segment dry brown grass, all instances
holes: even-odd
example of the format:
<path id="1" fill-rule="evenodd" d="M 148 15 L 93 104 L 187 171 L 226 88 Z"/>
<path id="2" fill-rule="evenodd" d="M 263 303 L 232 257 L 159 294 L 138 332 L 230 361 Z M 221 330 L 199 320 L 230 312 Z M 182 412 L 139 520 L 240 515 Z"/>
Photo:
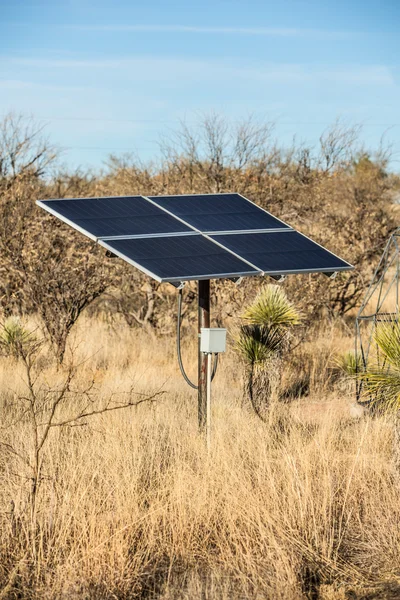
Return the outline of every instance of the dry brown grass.
<path id="1" fill-rule="evenodd" d="M 232 350 L 224 357 L 214 386 L 213 443 L 209 455 L 196 431 L 196 398 L 183 381 L 176 366 L 174 340 L 162 339 L 156 344 L 144 335 L 119 325 L 112 330 L 104 323 L 85 320 L 76 332 L 76 358 L 91 356 L 77 374 L 77 385 L 95 374 L 99 394 L 127 390 L 134 382 L 137 392 L 167 391 L 156 403 L 95 417 L 84 427 L 54 428 L 46 447 L 33 548 L 28 509 L 29 484 L 23 467 L 6 453 L 0 459 L 0 599 L 9 598 L 108 598 L 216 599 L 249 598 L 293 599 L 396 598 L 400 597 L 400 530 L 399 481 L 392 465 L 392 426 L 389 418 L 351 420 L 347 411 L 352 391 L 344 385 L 326 384 L 330 366 L 329 359 L 336 350 L 351 347 L 352 339 L 333 327 L 321 331 L 314 343 L 302 347 L 303 370 L 311 373 L 309 397 L 273 407 L 266 425 L 241 406 L 242 372 Z M 23 368 L 7 358 L 0 361 L 0 411 L 8 410 L 23 388 Z M 6 433 L 16 446 L 29 447 L 31 431 L 22 422 Z M 44 362 L 44 374 L 50 382 L 59 376 Z M 195 349 L 188 345 L 185 358 L 193 368 Z"/>

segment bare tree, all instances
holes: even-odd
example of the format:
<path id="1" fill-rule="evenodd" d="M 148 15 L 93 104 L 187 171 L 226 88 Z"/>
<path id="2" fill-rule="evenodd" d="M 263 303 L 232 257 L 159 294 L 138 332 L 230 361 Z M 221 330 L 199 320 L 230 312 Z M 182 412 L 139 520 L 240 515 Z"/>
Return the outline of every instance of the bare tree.
<path id="1" fill-rule="evenodd" d="M 347 125 L 340 119 L 336 119 L 332 126 L 328 127 L 319 138 L 320 146 L 320 154 L 319 163 L 322 169 L 326 172 L 332 171 L 335 168 L 348 166 L 351 159 L 354 155 L 355 144 L 359 137 L 361 130 L 361 126 L 357 125 L 353 126 Z"/>
<path id="2" fill-rule="evenodd" d="M 248 169 L 260 167 L 266 168 L 276 156 L 276 146 L 272 141 L 273 123 L 257 123 L 252 116 L 237 123 L 231 123 L 219 115 L 213 114 L 204 116 L 196 129 L 190 129 L 183 121 L 179 130 L 175 132 L 161 143 L 161 149 L 164 160 L 164 173 L 168 174 L 165 181 L 167 186 L 176 185 L 179 190 L 186 191 L 205 191 L 217 193 L 223 191 L 229 191 L 234 184 L 239 184 L 243 190 L 243 183 L 249 183 L 242 177 Z"/>
<path id="3" fill-rule="evenodd" d="M 38 126 L 32 117 L 28 118 L 12 113 L 8 113 L 0 124 L 0 184 L 10 187 L 16 179 L 26 176 L 38 178 L 44 175 L 57 156 L 57 152 L 44 135 L 44 126 Z"/>
<path id="4" fill-rule="evenodd" d="M 71 263 L 67 257 L 56 258 L 43 255 L 42 261 L 33 274 L 29 270 L 29 266 L 24 263 L 22 268 L 26 277 L 26 292 L 32 305 L 36 307 L 55 350 L 59 364 L 63 361 L 66 348 L 67 338 L 72 328 L 83 311 L 88 306 L 105 291 L 109 283 L 108 273 L 96 259 L 96 255 L 87 251 L 81 255 L 79 262 L 75 259 Z"/>

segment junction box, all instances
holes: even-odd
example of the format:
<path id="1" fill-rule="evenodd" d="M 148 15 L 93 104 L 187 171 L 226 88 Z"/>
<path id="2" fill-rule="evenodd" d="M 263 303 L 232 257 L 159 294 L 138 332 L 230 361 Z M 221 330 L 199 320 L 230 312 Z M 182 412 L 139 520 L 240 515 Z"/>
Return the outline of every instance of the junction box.
<path id="1" fill-rule="evenodd" d="M 220 353 L 225 352 L 226 346 L 226 334 L 227 330 L 224 328 L 201 328 L 200 341 L 200 351 L 204 353 L 210 354 L 212 353 L 216 354 Z"/>

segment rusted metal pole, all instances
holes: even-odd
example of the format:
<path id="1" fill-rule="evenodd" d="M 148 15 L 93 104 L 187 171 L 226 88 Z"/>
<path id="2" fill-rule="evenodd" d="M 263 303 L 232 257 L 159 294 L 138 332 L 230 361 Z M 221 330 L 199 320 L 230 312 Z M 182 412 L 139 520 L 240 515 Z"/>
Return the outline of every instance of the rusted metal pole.
<path id="1" fill-rule="evenodd" d="M 199 430 L 204 431 L 206 427 L 207 415 L 207 375 L 208 367 L 207 354 L 200 351 L 200 336 L 201 328 L 210 328 L 210 280 L 200 280 L 198 283 L 198 331 L 199 335 L 198 344 L 198 416 Z"/>

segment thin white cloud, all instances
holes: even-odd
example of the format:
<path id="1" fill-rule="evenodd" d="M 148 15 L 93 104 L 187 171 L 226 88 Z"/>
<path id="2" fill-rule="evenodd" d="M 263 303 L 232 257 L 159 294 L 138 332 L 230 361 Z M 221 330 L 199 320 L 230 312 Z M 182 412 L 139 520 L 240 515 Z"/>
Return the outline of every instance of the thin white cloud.
<path id="1" fill-rule="evenodd" d="M 226 35 L 259 36 L 269 37 L 300 38 L 322 39 L 327 40 L 353 38 L 361 34 L 359 32 L 349 31 L 334 31 L 314 29 L 288 28 L 262 27 L 244 27 L 202 26 L 176 25 L 141 24 L 133 25 L 116 24 L 112 25 L 95 25 L 67 25 L 65 27 L 77 30 L 86 31 L 102 32 L 159 33 L 184 33 L 203 34 Z"/>
<path id="2" fill-rule="evenodd" d="M 286 83 L 300 84 L 305 83 L 330 83 L 350 85 L 375 85 L 388 86 L 395 85 L 395 81 L 389 67 L 377 65 L 363 66 L 333 67 L 320 68 L 303 65 L 277 65 L 263 68 L 261 67 L 246 69 L 242 69 L 238 70 L 238 75 L 256 80 Z"/>
<path id="3" fill-rule="evenodd" d="M 61 92 L 68 91 L 75 91 L 73 92 L 81 91 L 92 90 L 95 89 L 91 86 L 79 86 L 57 85 L 43 83 L 39 83 L 31 81 L 8 79 L 0 79 L 0 89 L 11 89 L 9 90 L 28 89 L 32 90 L 36 89 L 41 90 Z"/>
<path id="4" fill-rule="evenodd" d="M 104 77 L 111 76 L 122 70 L 125 78 L 146 81 L 172 81 L 177 80 L 216 81 L 241 79 L 266 83 L 296 84 L 329 83 L 351 85 L 373 85 L 388 86 L 395 85 L 394 77 L 390 68 L 384 65 L 318 66 L 303 64 L 260 63 L 256 65 L 229 61 L 167 58 L 159 57 L 138 57 L 107 59 L 52 59 L 30 58 L 11 58 L 1 57 L 3 61 L 13 67 L 17 66 L 38 69 L 57 69 L 101 70 Z"/>
<path id="5" fill-rule="evenodd" d="M 151 59 L 134 58 L 98 59 L 53 59 L 31 58 L 19 58 L 11 57 L 9 58 L 2 56 L 3 66 L 8 62 L 14 65 L 38 68 L 62 68 L 97 69 L 114 69 L 125 68 L 131 66 L 140 66 L 146 62 L 157 63 L 164 60 L 170 62 L 186 62 L 184 61 L 172 61 L 168 59 Z"/>

